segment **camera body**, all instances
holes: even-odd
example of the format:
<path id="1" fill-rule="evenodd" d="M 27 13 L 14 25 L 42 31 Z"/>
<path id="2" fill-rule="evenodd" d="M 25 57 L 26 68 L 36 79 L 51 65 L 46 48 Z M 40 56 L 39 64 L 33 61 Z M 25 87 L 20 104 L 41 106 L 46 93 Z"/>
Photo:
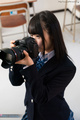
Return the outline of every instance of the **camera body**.
<path id="1" fill-rule="evenodd" d="M 30 37 L 26 37 L 20 40 L 16 40 L 14 44 L 17 46 L 15 47 L 9 48 L 5 48 L 0 50 L 0 59 L 2 59 L 2 61 L 3 61 L 1 66 L 5 68 L 8 68 L 16 62 L 24 58 L 26 56 L 23 54 L 23 50 L 27 51 L 29 55 L 32 59 L 35 59 L 38 55 L 38 47 L 37 43 L 36 43 L 34 38 Z"/>

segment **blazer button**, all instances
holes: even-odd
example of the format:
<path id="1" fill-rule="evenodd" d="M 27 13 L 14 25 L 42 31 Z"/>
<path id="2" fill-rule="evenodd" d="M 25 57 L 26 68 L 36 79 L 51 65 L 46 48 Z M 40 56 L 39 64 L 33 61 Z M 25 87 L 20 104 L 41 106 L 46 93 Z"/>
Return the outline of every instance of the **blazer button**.
<path id="1" fill-rule="evenodd" d="M 31 103 L 33 103 L 33 99 L 31 99 Z"/>
<path id="2" fill-rule="evenodd" d="M 13 67 L 14 66 L 9 67 L 12 69 Z"/>
<path id="3" fill-rule="evenodd" d="M 26 82 L 26 79 L 24 79 L 24 82 Z"/>
<path id="4" fill-rule="evenodd" d="M 11 68 L 10 71 L 13 71 Z"/>
<path id="5" fill-rule="evenodd" d="M 22 75 L 22 78 L 24 78 L 24 75 Z"/>

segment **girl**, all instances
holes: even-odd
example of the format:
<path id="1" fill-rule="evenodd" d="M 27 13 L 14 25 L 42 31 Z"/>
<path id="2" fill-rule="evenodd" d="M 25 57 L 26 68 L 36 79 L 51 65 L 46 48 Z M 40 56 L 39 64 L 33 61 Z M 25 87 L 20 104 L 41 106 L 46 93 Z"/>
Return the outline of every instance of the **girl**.
<path id="1" fill-rule="evenodd" d="M 63 39 L 61 31 L 60 25 L 55 15 L 48 11 L 42 11 L 34 16 L 30 21 L 28 30 L 31 36 L 32 37 L 33 37 L 38 45 L 39 49 L 39 54 L 38 58 L 34 61 L 30 58 L 29 54 L 25 51 L 23 51 L 25 55 L 25 58 L 15 63 L 15 65 L 11 66 L 9 74 L 9 77 L 12 84 L 13 85 L 17 86 L 22 84 L 25 80 L 26 91 L 25 98 L 25 102 L 26 110 L 25 114 L 22 119 L 23 120 L 70 120 L 70 119 L 74 120 L 73 116 L 73 112 L 70 109 L 64 97 L 64 91 L 67 86 L 70 82 L 74 76 L 76 69 L 76 68 L 72 62 L 71 61 L 67 53 L 67 52 Z M 11 41 L 11 47 L 14 47 L 14 44 L 12 44 L 16 41 Z M 25 65 L 28 67 L 23 67 Z"/>

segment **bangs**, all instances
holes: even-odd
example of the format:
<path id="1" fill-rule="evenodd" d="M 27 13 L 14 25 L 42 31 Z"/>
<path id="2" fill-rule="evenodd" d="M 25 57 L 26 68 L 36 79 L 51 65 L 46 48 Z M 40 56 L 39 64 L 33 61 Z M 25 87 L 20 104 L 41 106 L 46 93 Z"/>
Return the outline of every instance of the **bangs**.
<path id="1" fill-rule="evenodd" d="M 29 34 L 33 35 L 38 34 L 42 37 L 43 37 L 43 32 L 40 21 L 38 16 L 34 16 L 30 21 L 29 23 L 28 30 Z"/>
<path id="2" fill-rule="evenodd" d="M 43 54 L 44 54 L 45 49 L 44 38 L 42 24 L 40 23 L 42 23 L 40 19 L 40 18 L 39 14 L 37 14 L 30 20 L 29 24 L 28 29 L 29 34 L 32 35 L 38 34 L 42 39 L 42 41 L 44 49 Z"/>

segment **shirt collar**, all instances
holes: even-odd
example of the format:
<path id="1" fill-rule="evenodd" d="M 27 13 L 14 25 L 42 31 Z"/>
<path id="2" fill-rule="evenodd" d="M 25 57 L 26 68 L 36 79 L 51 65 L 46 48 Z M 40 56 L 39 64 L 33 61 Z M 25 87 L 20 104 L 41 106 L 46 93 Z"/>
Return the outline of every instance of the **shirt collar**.
<path id="1" fill-rule="evenodd" d="M 39 56 L 41 59 L 42 60 L 45 58 L 49 59 L 48 60 L 52 58 L 55 54 L 55 51 L 53 50 L 48 53 L 44 55 L 43 55 L 40 51 Z"/>

